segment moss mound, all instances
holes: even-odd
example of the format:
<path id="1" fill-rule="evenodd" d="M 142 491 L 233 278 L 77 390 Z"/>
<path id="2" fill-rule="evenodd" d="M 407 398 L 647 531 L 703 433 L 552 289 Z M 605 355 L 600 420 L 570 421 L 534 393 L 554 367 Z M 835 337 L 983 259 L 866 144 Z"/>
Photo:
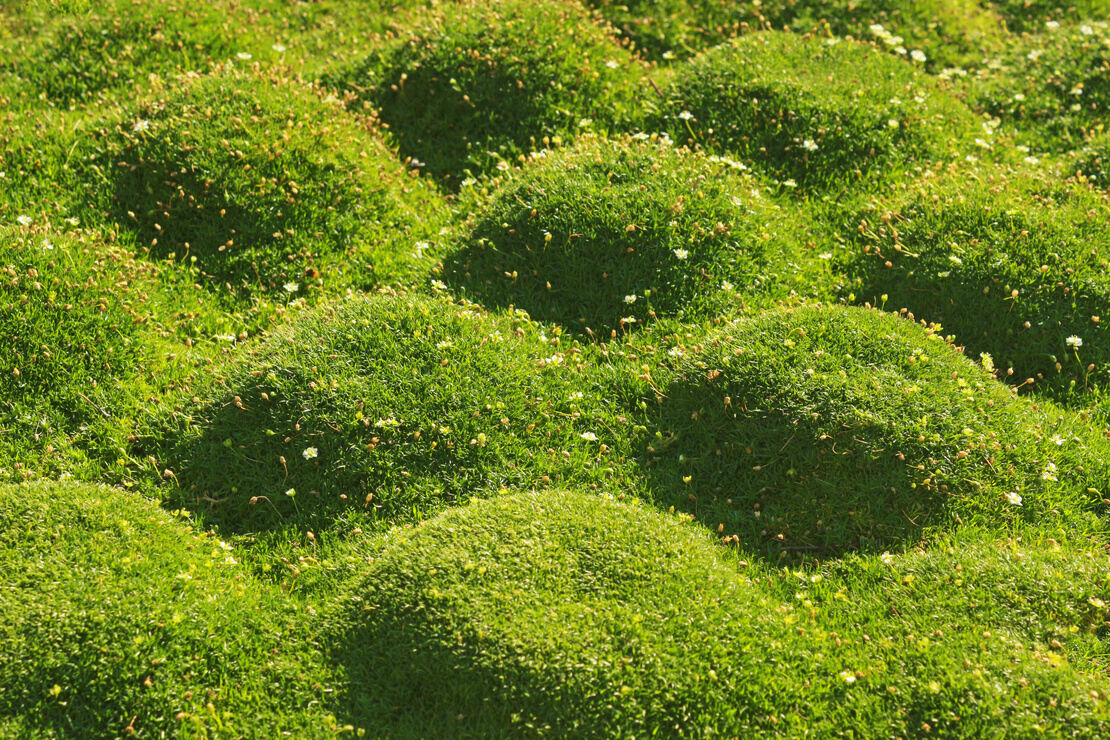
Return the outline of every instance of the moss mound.
<path id="1" fill-rule="evenodd" d="M 148 75 L 171 76 L 185 71 L 206 69 L 213 60 L 233 59 L 237 53 L 258 53 L 237 4 L 224 2 L 188 4 L 166 0 L 138 4 L 116 1 L 105 3 L 60 3 L 47 7 L 30 3 L 16 18 L 36 31 L 31 35 L 26 28 L 5 43 L 6 51 L 0 64 L 0 78 L 6 78 L 3 87 L 17 96 L 32 99 L 41 97 L 54 105 L 78 105 L 125 88 L 148 85 Z"/>
<path id="2" fill-rule="evenodd" d="M 1026 132 L 1028 144 L 1037 151 L 1064 151 L 1079 147 L 1088 133 L 1102 131 L 1110 108 L 1110 23 L 1103 20 L 1041 29 L 1039 33 L 1012 38 L 1006 49 L 991 60 L 986 69 L 968 78 L 972 100 L 989 114 L 1014 124 Z"/>
<path id="3" fill-rule="evenodd" d="M 231 531 L 266 529 L 290 520 L 323 529 L 341 512 L 362 513 L 369 527 L 416 519 L 459 500 L 507 485 L 543 485 L 548 480 L 600 478 L 612 472 L 604 449 L 599 451 L 597 419 L 586 414 L 586 402 L 576 390 L 577 362 L 566 343 L 549 342 L 530 321 L 488 318 L 476 309 L 433 300 L 381 297 L 353 300 L 300 317 L 230 369 L 206 393 L 155 433 L 167 448 L 159 455 L 184 489 L 178 494 L 186 504 L 211 503 L 215 520 Z"/>
<path id="4" fill-rule="evenodd" d="M 992 4 L 1005 20 L 1009 29 L 1015 32 L 1034 32 L 1044 27 L 1047 22 L 1070 22 L 1098 20 L 1110 17 L 1110 2 L 1102 0 L 992 0 Z"/>
<path id="5" fill-rule="evenodd" d="M 374 52 L 331 80 L 332 84 L 348 89 L 379 111 L 403 154 L 451 189 L 457 188 L 467 172 L 486 175 L 525 152 L 544 147 L 545 139 L 566 138 L 591 125 L 605 128 L 627 118 L 634 94 L 635 60 L 577 4 L 560 2 L 535 3 L 518 0 L 449 3 L 439 11 L 411 17 L 411 31 L 391 48 Z"/>
<path id="6" fill-rule="evenodd" d="M 132 392 L 124 385 L 147 352 L 136 329 L 142 318 L 147 266 L 126 252 L 18 226 L 0 228 L 0 337 L 0 428 L 0 478 L 6 478 L 30 463 L 31 451 L 64 446 L 74 436 L 85 437 L 88 429 L 112 414 Z"/>
<path id="7" fill-rule="evenodd" d="M 1027 384 L 1061 401 L 1080 401 L 1083 391 L 1108 384 L 1110 368 L 1107 316 L 1110 311 L 1110 280 L 1107 276 L 1108 204 L 1083 184 L 1058 184 L 1027 170 L 1012 174 L 988 172 L 964 172 L 938 181 L 927 181 L 892 202 L 880 201 L 860 216 L 855 249 L 845 270 L 858 278 L 852 286 L 859 299 L 885 303 L 889 308 L 906 308 L 918 318 L 940 323 L 974 357 L 987 352 L 1011 383 Z"/>
<path id="8" fill-rule="evenodd" d="M 115 737 L 130 735 L 281 734 L 324 736 L 329 718 L 318 706 L 329 678 L 314 662 L 309 642 L 297 634 L 305 618 L 290 597 L 265 590 L 242 573 L 229 546 L 213 537 L 200 536 L 133 493 L 75 483 L 43 483 L 0 487 L 0 606 L 5 616 L 0 631 L 0 680 L 6 688 L 0 699 L 0 732 L 6 733 L 14 719 L 30 736 Z"/>
<path id="9" fill-rule="evenodd" d="M 908 54 L 910 50 L 924 51 L 929 61 L 947 65 L 970 59 L 998 42 L 1001 24 L 997 14 L 973 0 L 909 2 L 905 0 L 842 0 L 830 1 L 794 0 L 787 2 L 729 2 L 725 0 L 638 0 L 634 2 L 616 2 L 612 0 L 593 0 L 590 4 L 627 37 L 647 56 L 653 59 L 686 58 L 740 35 L 764 29 L 788 27 L 798 32 L 816 31 L 867 38 L 876 34 L 888 46 Z"/>
<path id="10" fill-rule="evenodd" d="M 1081 176 L 1097 188 L 1110 191 L 1110 134 L 1095 135 L 1083 144 L 1083 146 L 1065 156 L 1064 174 L 1068 176 Z"/>
<path id="11" fill-rule="evenodd" d="M 372 126 L 344 114 L 337 103 L 323 102 L 313 90 L 286 79 L 228 70 L 211 76 L 193 78 L 96 132 L 97 143 L 86 144 L 87 170 L 82 175 L 91 216 L 104 213 L 158 255 L 193 262 L 213 279 L 239 289 L 267 292 L 297 291 L 320 285 L 367 287 L 411 278 L 429 258 L 418 244 L 434 237 L 447 211 L 432 188 L 408 175 L 381 142 Z"/>
<path id="12" fill-rule="evenodd" d="M 446 264 L 446 280 L 486 305 L 515 305 L 539 320 L 558 322 L 572 331 L 609 334 L 627 324 L 662 317 L 704 318 L 720 314 L 742 296 L 757 300 L 783 296 L 799 283 L 800 232 L 783 209 L 769 198 L 758 181 L 734 172 L 728 164 L 674 148 L 657 140 L 623 140 L 590 139 L 572 148 L 547 153 L 508 178 L 462 236 Z"/>
<path id="13" fill-rule="evenodd" d="M 914 582 L 874 557 L 858 567 L 881 584 L 856 601 L 844 602 L 844 583 L 804 572 L 779 579 L 758 571 L 737 571 L 737 562 L 678 519 L 597 496 L 555 492 L 503 496 L 450 511 L 410 531 L 398 531 L 326 621 L 333 626 L 336 655 L 347 664 L 348 692 L 343 698 L 357 723 L 394 734 L 557 735 L 610 736 L 666 734 L 793 736 L 804 733 L 831 734 L 866 715 L 865 736 L 886 737 L 932 730 L 967 735 L 1029 731 L 1040 722 L 1055 721 L 1077 732 L 1099 732 L 1109 720 L 1098 698 L 1107 686 L 1058 654 L 1038 639 L 1029 645 L 1024 628 L 992 632 L 961 607 L 907 593 Z M 876 592 L 918 609 L 896 618 Z M 1089 635 L 1098 616 L 1088 612 L 1079 621 Z M 421 712 L 410 711 L 413 696 L 423 697 Z M 932 595 L 937 578 L 920 576 Z M 1030 586 L 1037 576 L 1016 579 Z"/>
<path id="14" fill-rule="evenodd" d="M 1026 521 L 1049 519 L 1069 528 L 1085 520 L 1110 480 L 1107 443 L 1089 426 L 1062 411 L 1025 404 L 932 332 L 896 316 L 873 311 L 830 307 L 775 311 L 735 323 L 686 358 L 660 402 L 655 437 L 647 450 L 661 503 L 685 508 L 726 538 L 770 556 L 894 548 L 973 522 L 1005 531 Z"/>
<path id="15" fill-rule="evenodd" d="M 933 79 L 914 69 L 914 65 L 869 45 L 838 39 L 801 38 L 787 33 L 771 32 L 750 35 L 708 51 L 677 69 L 664 94 L 665 100 L 655 125 L 670 130 L 677 141 L 689 141 L 716 152 L 727 152 L 754 163 L 777 178 L 806 192 L 849 186 L 865 176 L 881 176 L 903 171 L 917 164 L 948 158 L 964 139 L 974 121 L 969 111 Z"/>

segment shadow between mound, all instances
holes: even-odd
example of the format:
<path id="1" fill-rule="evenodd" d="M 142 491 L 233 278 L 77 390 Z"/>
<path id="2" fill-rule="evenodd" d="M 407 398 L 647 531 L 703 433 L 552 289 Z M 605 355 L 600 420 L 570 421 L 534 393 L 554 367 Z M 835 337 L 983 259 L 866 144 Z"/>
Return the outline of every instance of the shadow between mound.
<path id="1" fill-rule="evenodd" d="M 878 553 L 918 541 L 927 529 L 944 521 L 946 490 L 924 481 L 928 475 L 912 467 L 913 460 L 928 458 L 928 450 L 898 443 L 888 427 L 844 412 L 842 403 L 823 398 L 814 405 L 823 420 L 835 416 L 835 423 L 814 424 L 810 416 L 775 408 L 771 399 L 747 407 L 738 398 L 721 413 L 707 415 L 707 398 L 722 402 L 701 384 L 680 384 L 672 389 L 654 418 L 655 436 L 647 438 L 637 454 L 658 506 L 686 512 L 726 540 L 775 563 L 840 557 L 849 552 Z"/>
<path id="2" fill-rule="evenodd" d="M 153 257 L 192 262 L 209 278 L 236 286 L 261 286 L 269 291 L 304 273 L 314 256 L 303 248 L 303 235 L 315 235 L 313 252 L 323 253 L 347 246 L 354 236 L 354 223 L 345 228 L 338 219 L 318 216 L 311 211 L 312 205 L 351 200 L 345 189 L 329 185 L 339 174 L 334 166 L 310 162 L 307 156 L 287 157 L 274 164 L 281 170 L 295 172 L 297 179 L 307 184 L 296 202 L 280 187 L 266 185 L 268 172 L 255 168 L 255 182 L 235 181 L 216 169 L 206 169 L 182 160 L 179 152 L 161 141 L 146 141 L 142 151 L 126 151 L 123 157 L 136 164 L 115 173 L 108 215 L 122 227 L 130 231 L 140 245 L 149 246 Z"/>

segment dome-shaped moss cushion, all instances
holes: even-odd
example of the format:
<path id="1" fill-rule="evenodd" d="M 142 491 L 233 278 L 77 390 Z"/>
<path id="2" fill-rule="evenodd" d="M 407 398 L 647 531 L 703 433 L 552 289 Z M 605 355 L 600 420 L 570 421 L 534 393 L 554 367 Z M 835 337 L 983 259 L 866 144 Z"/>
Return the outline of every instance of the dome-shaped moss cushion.
<path id="1" fill-rule="evenodd" d="M 799 37 L 782 31 L 751 34 L 709 50 L 678 68 L 670 85 L 664 89 L 665 100 L 655 124 L 670 131 L 677 141 L 694 143 L 714 151 L 731 153 L 808 192 L 847 186 L 863 176 L 880 176 L 903 171 L 915 164 L 949 158 L 973 129 L 974 120 L 969 110 L 936 81 L 906 61 L 870 45 L 838 38 Z"/>
<path id="2" fill-rule="evenodd" d="M 660 501 L 690 511 L 719 533 L 767 555 L 886 550 L 972 523 L 1005 529 L 1022 520 L 1052 520 L 1067 528 L 1088 520 L 1110 481 L 1110 446 L 1100 434 L 1077 417 L 1050 406 L 1038 407 L 1019 399 L 935 333 L 900 317 L 862 308 L 806 308 L 773 311 L 732 323 L 683 359 L 674 381 L 662 393 L 654 435 L 646 451 Z"/>
<path id="3" fill-rule="evenodd" d="M 767 195 L 759 180 L 735 172 L 729 164 L 673 147 L 659 140 L 633 139 L 614 141 L 597 138 L 534 159 L 520 173 L 513 173 L 463 231 L 446 262 L 446 280 L 482 303 L 523 308 L 537 320 L 558 322 L 572 331 L 608 335 L 625 324 L 665 317 L 696 319 L 719 315 L 744 296 L 748 301 L 781 297 L 803 282 L 796 275 L 803 248 L 797 222 Z"/>

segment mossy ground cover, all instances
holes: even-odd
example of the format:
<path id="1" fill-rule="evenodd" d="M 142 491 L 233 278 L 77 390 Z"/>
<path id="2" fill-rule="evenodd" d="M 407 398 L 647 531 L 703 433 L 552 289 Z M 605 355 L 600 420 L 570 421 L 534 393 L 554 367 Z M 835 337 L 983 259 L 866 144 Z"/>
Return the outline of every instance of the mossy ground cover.
<path id="1" fill-rule="evenodd" d="M 0 613 L 0 737 L 688 736 L 1108 736 L 1110 389 L 1107 379 L 1107 174 L 1104 3 L 1004 2 L 389 2 L 0 0 Z"/>
<path id="2" fill-rule="evenodd" d="M 535 157 L 520 172 L 509 175 L 482 211 L 473 217 L 445 261 L 444 280 L 483 304 L 521 307 L 537 320 L 552 321 L 579 334 L 607 337 L 658 318 L 704 319 L 728 313 L 730 308 L 770 302 L 796 289 L 812 291 L 817 287 L 807 280 L 814 258 L 790 207 L 777 202 L 764 182 L 736 171 L 737 163 L 676 149 L 671 141 L 660 137 L 640 137 L 618 142 L 598 137 Z"/>
<path id="3" fill-rule="evenodd" d="M 845 270 L 855 278 L 847 284 L 855 299 L 910 312 L 918 319 L 941 324 L 974 359 L 987 354 L 1003 379 L 1017 387 L 1080 406 L 1091 390 L 1107 384 L 1106 325 L 1101 312 L 1107 304 L 1107 217 L 1110 211 L 1105 195 L 1083 183 L 1061 183 L 1028 168 L 1010 172 L 966 169 L 923 183 L 892 198 L 874 201 L 860 212 Z"/>
<path id="4" fill-rule="evenodd" d="M 952 158 L 975 130 L 975 120 L 970 111 L 937 81 L 915 69 L 913 61 L 896 57 L 877 47 L 837 37 L 803 37 L 781 32 L 763 32 L 748 35 L 709 50 L 676 69 L 663 92 L 658 115 L 649 125 L 668 130 L 677 142 L 696 144 L 717 153 L 730 155 L 760 168 L 789 187 L 806 193 L 860 187 L 862 179 L 885 179 L 919 166 Z"/>
<path id="5" fill-rule="evenodd" d="M 531 3 L 504 1 L 448 3 L 425 13 L 413 13 L 398 41 L 371 51 L 366 57 L 330 75 L 329 81 L 377 110 L 405 156 L 452 190 L 468 177 L 488 174 L 545 145 L 545 140 L 570 138 L 585 128 L 611 129 L 627 121 L 637 90 L 637 60 L 577 4 L 560 2 Z"/>

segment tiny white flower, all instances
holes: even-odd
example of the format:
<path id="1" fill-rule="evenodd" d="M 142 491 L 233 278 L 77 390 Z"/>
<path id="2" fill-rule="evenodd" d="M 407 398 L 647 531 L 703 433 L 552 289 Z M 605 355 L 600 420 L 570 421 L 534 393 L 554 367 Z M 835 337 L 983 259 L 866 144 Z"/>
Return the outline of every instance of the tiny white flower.
<path id="1" fill-rule="evenodd" d="M 506 160 L 501 160 L 497 163 L 496 168 L 500 171 L 507 171 L 510 169 L 510 165 Z"/>
<path id="2" fill-rule="evenodd" d="M 895 119 L 889 119 L 887 123 L 889 128 L 898 128 L 900 125 L 899 121 Z"/>
<path id="3" fill-rule="evenodd" d="M 234 335 L 226 334 L 221 334 L 219 335 L 215 335 L 214 338 L 215 339 L 223 341 L 230 343 L 234 343 L 236 341 L 236 337 Z"/>
<path id="4" fill-rule="evenodd" d="M 302 453 L 302 457 L 306 460 L 310 460 L 318 457 L 318 451 L 316 447 L 309 447 L 304 449 Z"/>
<path id="5" fill-rule="evenodd" d="M 1056 30 L 1060 28 L 1060 23 L 1056 21 L 1050 21 L 1045 22 L 1045 27 L 1050 30 Z"/>
<path id="6" fill-rule="evenodd" d="M 620 66 L 619 62 L 613 60 L 609 60 L 605 63 L 608 68 L 612 69 L 616 69 Z"/>
<path id="7" fill-rule="evenodd" d="M 429 249 L 431 246 L 429 242 L 423 241 L 417 241 L 414 246 L 414 256 L 418 258 L 423 258 L 425 250 Z"/>
<path id="8" fill-rule="evenodd" d="M 914 49 L 916 50 L 911 51 L 910 54 L 911 59 L 915 61 L 921 63 L 923 63 L 928 59 L 923 51 Z"/>
<path id="9" fill-rule="evenodd" d="M 1079 27 L 1079 31 L 1084 35 L 1092 35 L 1094 32 L 1093 28 L 1088 25 L 1084 24 Z"/>
<path id="10" fill-rule="evenodd" d="M 1057 434 L 1052 437 L 1051 441 L 1058 446 L 1062 446 L 1067 441 L 1063 437 Z"/>
<path id="11" fill-rule="evenodd" d="M 296 492 L 294 488 L 290 488 L 285 491 L 285 495 L 290 497 L 294 497 L 296 494 Z"/>
<path id="12" fill-rule="evenodd" d="M 235 55 L 239 59 L 245 61 L 252 59 L 252 54 L 245 52 L 240 52 Z"/>
<path id="13" fill-rule="evenodd" d="M 30 217 L 25 215 L 21 215 L 16 218 L 16 220 L 19 224 L 23 226 L 28 226 L 32 224 L 34 220 Z"/>
<path id="14" fill-rule="evenodd" d="M 892 564 L 894 559 L 892 555 L 888 552 L 883 552 L 880 557 L 881 560 L 884 564 L 888 565 Z"/>
<path id="15" fill-rule="evenodd" d="M 843 670 L 837 675 L 848 684 L 853 684 L 856 680 L 855 674 L 851 671 L 847 670 Z"/>
<path id="16" fill-rule="evenodd" d="M 790 178 L 785 180 L 780 183 L 785 187 L 794 188 L 798 186 L 794 179 Z"/>
<path id="17" fill-rule="evenodd" d="M 1006 500 L 1011 504 L 1017 506 L 1021 506 L 1023 501 L 1022 496 L 1016 492 L 1012 491 L 1006 493 Z"/>
<path id="18" fill-rule="evenodd" d="M 54 245 L 48 238 L 44 238 L 41 245 L 44 250 L 54 250 Z"/>
<path id="19" fill-rule="evenodd" d="M 726 291 L 730 291 L 734 290 L 735 286 L 731 281 L 722 281 L 721 288 Z"/>
<path id="20" fill-rule="evenodd" d="M 818 255 L 819 259 L 826 260 L 831 260 L 833 256 L 832 253 L 828 252 L 824 252 Z"/>
<path id="21" fill-rule="evenodd" d="M 581 439 L 588 441 L 597 441 L 598 438 L 597 435 L 592 432 L 583 432 L 580 436 Z"/>
<path id="22" fill-rule="evenodd" d="M 1041 476 L 1042 480 L 1049 481 L 1059 481 L 1056 475 L 1057 467 L 1052 461 L 1047 463 Z"/>
<path id="23" fill-rule="evenodd" d="M 626 304 L 632 304 L 636 302 L 637 298 L 638 297 L 634 294 L 624 296 L 623 301 Z"/>
<path id="24" fill-rule="evenodd" d="M 65 219 L 66 223 L 72 226 L 77 226 L 80 220 L 76 217 L 70 217 Z"/>
<path id="25" fill-rule="evenodd" d="M 815 151 L 818 149 L 818 145 L 811 139 L 805 139 L 803 142 L 802 147 L 808 151 Z"/>
<path id="26" fill-rule="evenodd" d="M 282 53 L 286 51 L 286 47 L 280 43 L 276 43 L 271 46 L 272 50 L 278 53 Z"/>
<path id="27" fill-rule="evenodd" d="M 678 114 L 678 117 L 683 120 L 688 121 L 693 119 L 694 115 L 689 111 L 684 110 Z"/>
<path id="28" fill-rule="evenodd" d="M 688 258 L 689 254 L 688 250 L 680 248 L 672 250 L 674 254 L 679 260 L 684 260 Z"/>
<path id="29" fill-rule="evenodd" d="M 294 282 L 286 282 L 283 287 L 284 290 L 289 293 L 293 293 L 298 291 L 300 287 L 298 283 Z"/>
<path id="30" fill-rule="evenodd" d="M 1025 100 L 1026 96 L 1022 93 L 1017 93 L 1013 95 L 1013 100 L 1017 102 L 1021 102 Z"/>
<path id="31" fill-rule="evenodd" d="M 133 124 L 132 129 L 133 132 L 144 132 L 150 129 L 150 121 L 145 119 L 140 119 Z"/>
<path id="32" fill-rule="evenodd" d="M 1066 338 L 1066 344 L 1073 349 L 1077 349 L 1083 345 L 1083 340 L 1077 336 L 1073 335 Z"/>
<path id="33" fill-rule="evenodd" d="M 437 292 L 442 292 L 447 290 L 448 286 L 442 281 L 437 279 L 434 279 L 430 281 L 431 288 Z"/>

